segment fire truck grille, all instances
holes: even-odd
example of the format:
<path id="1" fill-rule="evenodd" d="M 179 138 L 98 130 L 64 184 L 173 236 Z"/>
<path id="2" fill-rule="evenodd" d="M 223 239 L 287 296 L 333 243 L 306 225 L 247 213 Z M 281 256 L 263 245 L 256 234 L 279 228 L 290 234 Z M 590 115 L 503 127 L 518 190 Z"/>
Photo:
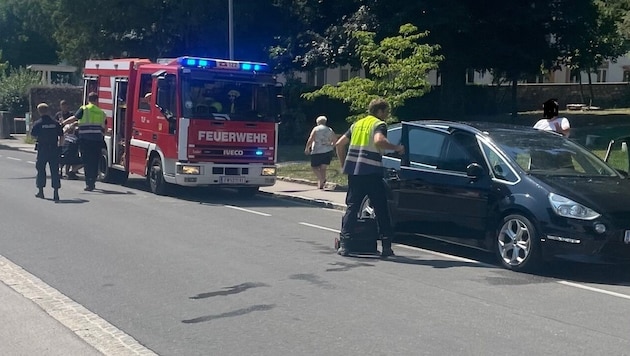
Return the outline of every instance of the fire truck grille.
<path id="1" fill-rule="evenodd" d="M 245 175 L 249 174 L 249 169 L 247 168 L 235 168 L 227 167 L 229 168 L 217 167 L 213 167 L 212 170 L 212 174 L 217 175 Z"/>

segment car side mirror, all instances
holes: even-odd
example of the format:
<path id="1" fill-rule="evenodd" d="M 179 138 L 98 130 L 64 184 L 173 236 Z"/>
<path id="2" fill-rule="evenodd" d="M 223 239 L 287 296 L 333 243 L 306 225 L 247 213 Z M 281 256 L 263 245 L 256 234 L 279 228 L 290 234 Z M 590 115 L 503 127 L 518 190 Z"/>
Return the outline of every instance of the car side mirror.
<path id="1" fill-rule="evenodd" d="M 466 171 L 468 177 L 472 179 L 477 179 L 481 177 L 484 173 L 484 170 L 482 166 L 477 163 L 472 163 L 467 166 Z"/>

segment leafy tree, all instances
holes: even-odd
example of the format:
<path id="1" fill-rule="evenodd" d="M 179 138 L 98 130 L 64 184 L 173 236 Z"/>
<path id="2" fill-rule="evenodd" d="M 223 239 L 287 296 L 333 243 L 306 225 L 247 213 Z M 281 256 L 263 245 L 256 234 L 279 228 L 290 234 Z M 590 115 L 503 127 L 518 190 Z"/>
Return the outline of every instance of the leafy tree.
<path id="1" fill-rule="evenodd" d="M 445 116 L 454 116 L 467 112 L 464 103 L 466 70 L 473 69 L 483 71 L 492 70 L 506 77 L 513 85 L 514 94 L 517 81 L 541 73 L 541 69 L 551 69 L 566 52 L 568 48 L 583 48 L 575 38 L 576 34 L 587 33 L 596 23 L 598 9 L 592 5 L 595 0 L 520 0 L 516 1 L 488 0 L 483 2 L 467 0 L 423 0 L 400 2 L 373 0 L 336 0 L 337 8 L 343 10 L 330 16 L 323 16 L 325 7 L 332 1 L 312 0 L 288 1 L 294 8 L 293 12 L 300 15 L 291 17 L 297 24 L 293 35 L 284 40 L 293 46 L 284 46 L 282 54 L 293 59 L 294 68 L 307 68 L 332 62 L 326 60 L 326 53 L 345 53 L 352 55 L 352 46 L 334 46 L 345 42 L 335 41 L 329 30 L 335 23 L 352 24 L 351 19 L 357 8 L 367 9 L 367 14 L 361 17 L 372 19 L 375 24 L 370 30 L 376 32 L 376 37 L 381 38 L 392 35 L 402 23 L 410 23 L 428 30 L 430 35 L 425 39 L 426 43 L 440 44 L 440 53 L 444 58 L 440 64 L 441 100 L 442 111 Z M 606 2 L 610 12 L 610 3 L 617 9 L 627 10 L 630 0 L 611 0 Z M 629 11 L 618 11 L 628 23 L 626 28 L 630 28 Z M 316 21 L 318 26 L 307 27 Z M 316 50 L 323 47 L 326 51 Z"/>
<path id="2" fill-rule="evenodd" d="M 6 70 L 8 69 L 9 65 L 9 63 L 7 62 L 2 62 L 2 50 L 0 50 L 0 78 L 4 75 Z"/>
<path id="3" fill-rule="evenodd" d="M 29 91 L 32 86 L 38 84 L 40 81 L 40 75 L 23 67 L 10 68 L 8 75 L 0 76 L 0 107 L 4 110 L 8 110 L 17 115 L 23 115 L 24 113 L 29 111 Z"/>
<path id="4" fill-rule="evenodd" d="M 323 1 L 319 0 L 278 0 L 274 3 L 279 9 L 281 17 L 285 19 L 284 26 L 280 28 L 275 38 L 275 44 L 271 49 L 271 57 L 275 62 L 278 70 L 289 74 L 294 70 L 301 70 L 350 64 L 355 68 L 359 68 L 361 64 L 356 52 L 356 40 L 352 34 L 357 31 L 372 31 L 377 29 L 377 21 L 364 1 L 356 0 Z M 392 35 L 397 33 L 397 28 Z"/>
<path id="5" fill-rule="evenodd" d="M 151 0 L 122 1 L 118 0 L 94 0 L 87 6 L 77 6 L 75 0 L 39 0 L 46 4 L 48 10 L 52 15 L 55 26 L 54 36 L 61 48 L 61 57 L 79 65 L 87 58 L 132 57 L 142 57 L 151 58 L 190 55 L 228 58 L 228 0 L 163 0 L 158 2 Z M 234 1 L 234 27 L 235 57 L 240 59 L 263 60 L 268 59 L 268 49 L 278 28 L 283 24 L 278 15 L 278 9 L 269 1 Z"/>
<path id="6" fill-rule="evenodd" d="M 437 68 L 439 61 L 443 58 L 434 53 L 440 47 L 418 43 L 421 39 L 427 36 L 428 32 L 418 32 L 418 28 L 410 24 L 405 24 L 400 27 L 398 36 L 385 38 L 379 43 L 375 42 L 375 32 L 357 31 L 354 35 L 358 43 L 358 55 L 367 73 L 367 78 L 356 77 L 334 86 L 328 84 L 317 90 L 303 95 L 306 99 L 313 99 L 322 96 L 328 96 L 342 101 L 349 104 L 351 111 L 354 115 L 350 117 L 348 121 L 354 121 L 364 113 L 370 101 L 376 97 L 382 97 L 390 103 L 393 111 L 404 104 L 405 100 L 423 95 L 430 90 L 430 84 L 427 78 L 428 72 Z"/>
<path id="7" fill-rule="evenodd" d="M 0 3 L 0 38 L 0 46 L 7 60 L 14 66 L 23 66 L 35 63 L 55 63 L 57 60 L 56 49 L 56 44 L 52 36 L 52 27 L 50 18 L 46 16 L 38 0 L 2 0 Z"/>

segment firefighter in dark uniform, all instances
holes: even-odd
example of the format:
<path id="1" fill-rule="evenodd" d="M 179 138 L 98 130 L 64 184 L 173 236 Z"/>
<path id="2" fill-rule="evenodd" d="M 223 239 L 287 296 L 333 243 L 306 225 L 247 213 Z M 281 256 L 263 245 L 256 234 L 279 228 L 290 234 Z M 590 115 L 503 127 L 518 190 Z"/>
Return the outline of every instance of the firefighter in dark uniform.
<path id="1" fill-rule="evenodd" d="M 36 167 L 37 171 L 36 184 L 38 191 L 36 197 L 44 199 L 44 194 L 43 189 L 46 185 L 46 165 L 50 166 L 49 167 L 51 179 L 51 184 L 54 190 L 54 201 L 59 201 L 59 196 L 58 191 L 60 187 L 59 167 L 60 145 L 63 134 L 62 128 L 58 121 L 52 118 L 49 114 L 49 108 L 47 104 L 42 103 L 37 106 L 37 110 L 40 115 L 40 119 L 35 122 L 31 130 L 30 134 L 37 139 L 37 150 Z"/>
<path id="2" fill-rule="evenodd" d="M 378 222 L 379 232 L 382 242 L 381 256 L 386 257 L 395 255 L 390 245 L 393 234 L 387 203 L 386 189 L 383 181 L 382 150 L 392 150 L 400 153 L 404 153 L 404 146 L 391 144 L 387 139 L 387 126 L 384 121 L 389 115 L 389 105 L 384 99 L 378 98 L 371 101 L 368 109 L 369 115 L 353 124 L 350 128 L 336 143 L 337 154 L 343 167 L 343 172 L 348 175 L 348 188 L 346 198 L 347 209 L 342 219 L 340 238 L 340 246 L 337 253 L 343 256 L 350 255 L 347 242 L 356 225 L 362 202 L 365 196 L 369 198 Z M 349 143 L 349 148 L 346 156 L 346 147 Z"/>
<path id="3" fill-rule="evenodd" d="M 98 174 L 98 166 L 102 150 L 105 146 L 104 137 L 106 118 L 104 111 L 97 106 L 98 100 L 98 95 L 94 92 L 88 93 L 88 104 L 80 107 L 74 115 L 63 121 L 64 125 L 73 123 L 79 121 L 78 132 L 79 149 L 84 167 L 86 186 L 84 190 L 91 191 L 95 189 L 95 184 Z"/>

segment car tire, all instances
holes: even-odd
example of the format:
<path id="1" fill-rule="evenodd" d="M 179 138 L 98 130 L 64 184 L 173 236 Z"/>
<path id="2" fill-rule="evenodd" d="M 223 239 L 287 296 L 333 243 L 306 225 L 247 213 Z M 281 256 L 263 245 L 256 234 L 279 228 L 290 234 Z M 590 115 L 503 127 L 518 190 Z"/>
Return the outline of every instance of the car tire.
<path id="1" fill-rule="evenodd" d="M 495 240 L 495 250 L 500 263 L 504 268 L 515 271 L 530 272 L 540 268 L 541 260 L 541 249 L 539 236 L 535 226 L 527 217 L 519 214 L 512 214 L 503 218 L 497 232 Z"/>

